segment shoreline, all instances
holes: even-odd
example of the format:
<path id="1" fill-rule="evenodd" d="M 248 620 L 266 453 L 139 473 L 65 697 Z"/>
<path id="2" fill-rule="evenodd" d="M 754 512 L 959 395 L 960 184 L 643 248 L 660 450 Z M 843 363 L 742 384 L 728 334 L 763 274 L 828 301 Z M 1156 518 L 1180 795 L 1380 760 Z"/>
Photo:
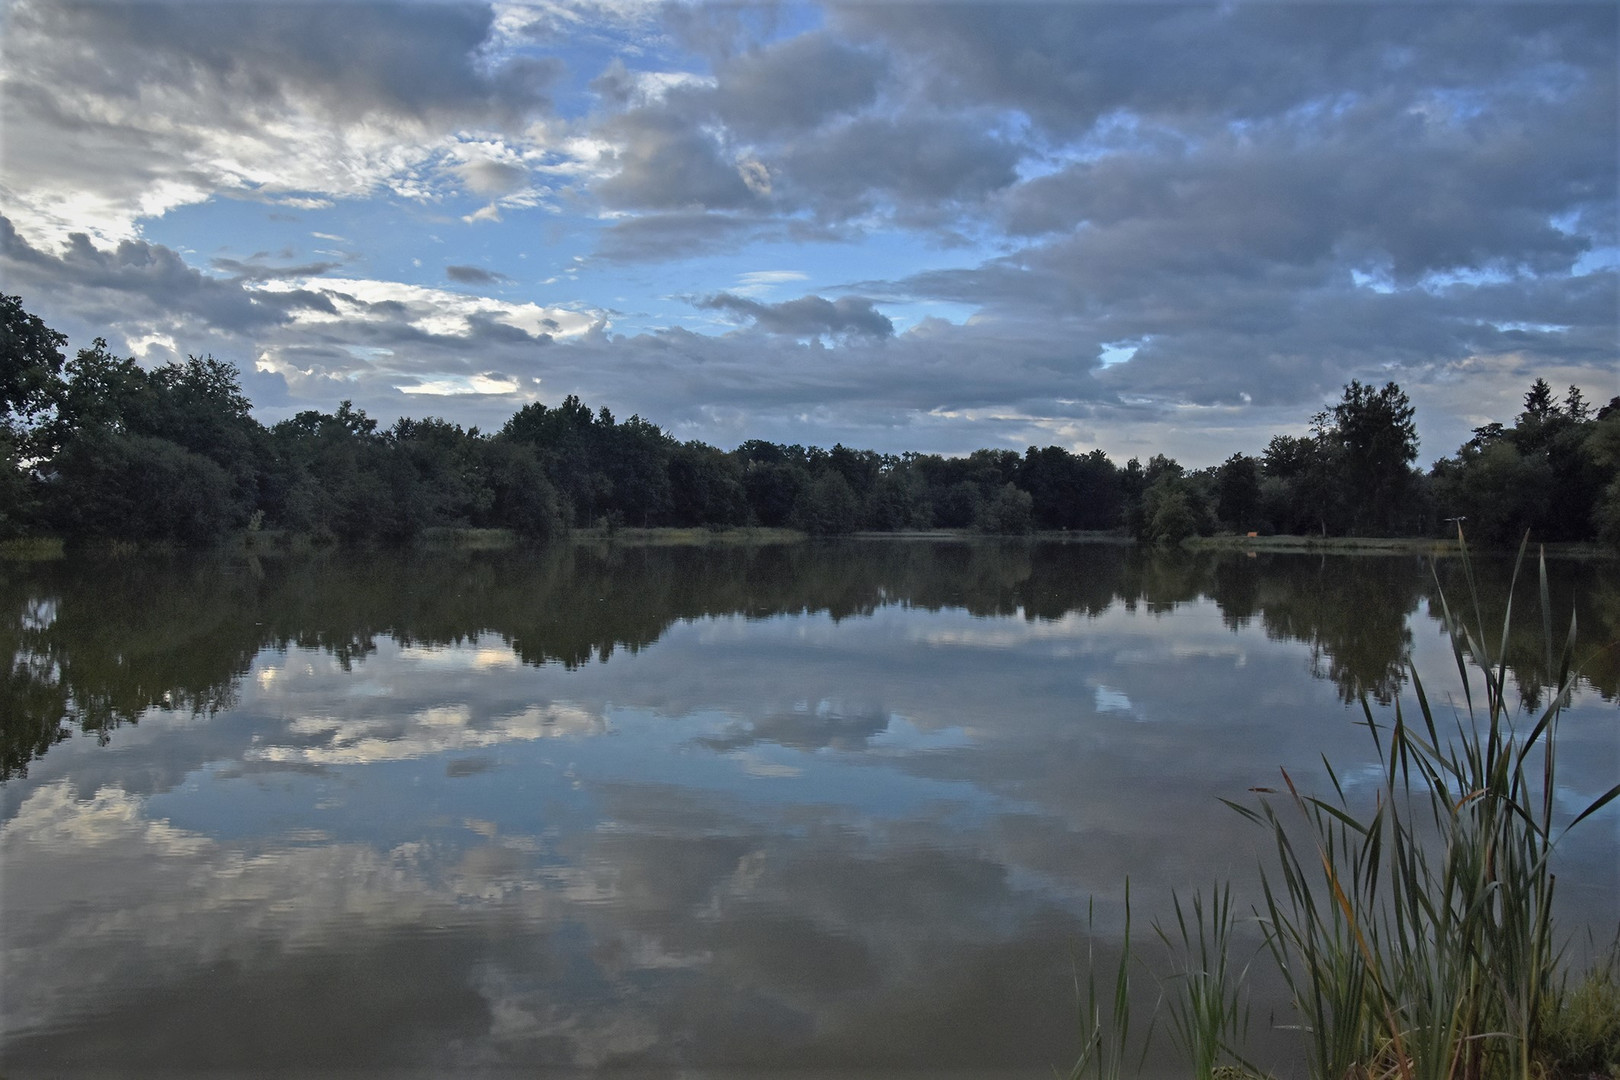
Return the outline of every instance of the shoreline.
<path id="1" fill-rule="evenodd" d="M 965 529 L 864 531 L 821 537 L 790 528 L 746 526 L 722 529 L 691 527 L 583 528 L 547 540 L 529 539 L 505 529 L 449 527 L 434 528 L 392 546 L 454 549 L 464 551 L 499 550 L 556 543 L 646 546 L 740 546 L 795 544 L 823 540 L 849 540 L 907 542 L 974 542 L 1011 540 L 1154 547 L 1120 532 L 1040 531 L 1023 534 L 984 534 Z M 0 541 L 0 562 L 55 561 L 75 551 L 91 551 L 118 556 L 190 550 L 234 551 L 249 554 L 294 553 L 349 546 L 346 542 L 277 530 L 243 531 L 219 543 L 192 549 L 170 543 L 104 539 L 71 546 L 56 537 L 24 537 Z M 1456 540 L 1430 537 L 1358 537 L 1220 534 L 1189 538 L 1166 550 L 1286 554 L 1393 555 L 1455 557 L 1462 551 Z M 1550 558 L 1617 559 L 1620 551 L 1592 542 L 1554 542 L 1532 546 Z M 1514 555 L 1518 547 L 1488 547 L 1468 541 L 1469 553 L 1478 556 Z M 373 540 L 359 546 L 379 546 Z"/>

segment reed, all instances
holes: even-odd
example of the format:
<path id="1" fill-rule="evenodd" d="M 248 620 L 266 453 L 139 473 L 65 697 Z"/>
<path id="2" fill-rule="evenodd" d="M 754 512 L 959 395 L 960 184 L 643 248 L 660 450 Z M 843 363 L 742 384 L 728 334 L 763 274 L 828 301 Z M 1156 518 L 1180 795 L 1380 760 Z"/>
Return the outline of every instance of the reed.
<path id="1" fill-rule="evenodd" d="M 1544 709 L 1519 717 L 1508 703 L 1505 654 L 1513 613 L 1511 600 L 1494 641 L 1483 621 L 1472 567 L 1459 534 L 1473 624 L 1458 616 L 1442 592 L 1442 617 L 1461 680 L 1461 699 L 1445 722 L 1410 663 L 1415 713 L 1397 699 L 1392 720 L 1381 723 L 1364 697 L 1361 705 L 1380 768 L 1380 786 L 1373 799 L 1353 799 L 1324 757 L 1332 795 L 1306 796 L 1284 770 L 1284 791 L 1253 806 L 1226 804 L 1267 831 L 1272 856 L 1261 871 L 1259 918 L 1268 955 L 1282 977 L 1297 1016 L 1309 1075 L 1316 1080 L 1504 1080 L 1591 1075 L 1591 1062 L 1620 1049 L 1620 1000 L 1612 967 L 1567 994 L 1560 983 L 1562 945 L 1552 921 L 1555 880 L 1550 861 L 1561 836 L 1620 795 L 1619 783 L 1562 824 L 1555 822 L 1558 720 L 1574 689 L 1574 621 L 1559 646 L 1553 634 L 1544 554 L 1539 562 L 1541 611 L 1548 666 L 1558 677 Z M 1170 1003 L 1173 1039 L 1197 1080 L 1213 1078 L 1224 1058 L 1251 1072 L 1241 1056 L 1243 971 L 1230 963 L 1232 916 L 1229 889 L 1218 889 L 1208 903 L 1195 897 L 1187 914 L 1177 897 L 1175 936 L 1160 928 L 1160 938 L 1184 955 Z M 1527 552 L 1523 544 L 1514 571 L 1515 586 Z"/>
<path id="2" fill-rule="evenodd" d="M 1234 970 L 1232 955 L 1236 919 L 1229 884 L 1214 886 L 1207 901 L 1202 894 L 1195 894 L 1185 909 L 1180 897 L 1174 897 L 1175 937 L 1163 926 L 1155 923 L 1155 931 L 1177 960 L 1164 1001 L 1169 1012 L 1172 1040 L 1185 1059 L 1194 1080 L 1213 1080 L 1223 1073 L 1226 1059 L 1252 1073 L 1241 1048 L 1248 1031 L 1250 1017 L 1244 994 L 1247 966 Z"/>
<path id="3" fill-rule="evenodd" d="M 1126 879 L 1124 904 L 1125 920 L 1120 956 L 1114 972 L 1111 995 L 1105 995 L 1099 987 L 1096 962 L 1094 904 L 1088 904 L 1087 917 L 1086 985 L 1083 994 L 1076 973 L 1076 994 L 1081 1003 L 1080 1022 L 1083 1048 L 1069 1074 L 1069 1080 L 1116 1080 L 1125 1073 L 1131 1042 L 1131 982 L 1132 958 L 1130 884 Z M 1142 1053 L 1144 1057 L 1151 1033 L 1151 1024 L 1149 1034 L 1142 1039 Z"/>

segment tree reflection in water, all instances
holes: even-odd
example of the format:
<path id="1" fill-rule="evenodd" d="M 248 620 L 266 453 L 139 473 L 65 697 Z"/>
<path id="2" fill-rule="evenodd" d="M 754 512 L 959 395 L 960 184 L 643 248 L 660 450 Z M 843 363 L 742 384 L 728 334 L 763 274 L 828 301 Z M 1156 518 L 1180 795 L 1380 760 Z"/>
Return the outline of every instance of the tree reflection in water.
<path id="1" fill-rule="evenodd" d="M 167 556 L 0 565 L 0 655 L 12 658 L 0 672 L 0 779 L 25 775 L 29 763 L 76 730 L 104 741 L 151 709 L 180 710 L 207 717 L 234 704 L 236 684 L 262 649 L 324 650 L 347 668 L 388 638 L 405 647 L 458 645 L 498 639 L 524 664 L 560 663 L 570 668 L 650 645 L 678 620 L 825 613 L 836 619 L 867 616 L 887 604 L 1039 621 L 1101 614 L 1113 606 L 1160 612 L 1207 598 L 1234 630 L 1257 620 L 1271 639 L 1304 643 L 1315 675 L 1332 681 L 1345 702 L 1366 695 L 1387 705 L 1399 688 L 1419 606 L 1437 602 L 1432 570 L 1420 557 L 1174 552 L 1104 544 L 876 540 L 746 546 L 661 546 L 570 544 L 499 552 L 338 550 L 274 557 Z M 1552 562 L 1553 624 L 1564 627 L 1575 605 L 1588 684 L 1608 701 L 1620 690 L 1620 656 L 1599 644 L 1620 639 L 1620 580 L 1609 563 L 1570 560 Z M 1507 658 L 1523 701 L 1534 706 L 1548 681 L 1538 619 L 1517 618 Z M 1499 624 L 1507 599 L 1508 567 L 1488 562 L 1479 572 L 1486 625 Z M 1438 573 L 1451 595 L 1461 595 L 1457 563 L 1442 561 Z M 1533 602 L 1534 582 L 1521 582 L 1520 606 Z"/>

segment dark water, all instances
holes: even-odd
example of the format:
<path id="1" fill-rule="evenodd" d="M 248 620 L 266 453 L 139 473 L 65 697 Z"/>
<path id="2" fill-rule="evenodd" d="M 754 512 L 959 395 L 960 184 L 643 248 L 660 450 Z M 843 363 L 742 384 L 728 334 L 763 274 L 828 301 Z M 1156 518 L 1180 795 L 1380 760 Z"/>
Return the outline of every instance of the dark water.
<path id="1" fill-rule="evenodd" d="M 1457 666 L 1430 610 L 1437 597 L 1428 565 L 1410 557 L 1162 556 L 1115 546 L 880 541 L 743 548 L 562 547 L 535 552 L 334 553 L 296 558 L 0 564 L 0 655 L 14 659 L 0 686 L 0 1070 L 8 1077 L 111 1073 L 564 1075 L 615 1070 L 652 1076 L 969 1074 L 1047 1077 L 1074 1058 L 1076 958 L 1117 947 L 1127 878 L 1140 942 L 1171 896 L 1225 878 L 1249 897 L 1262 837 L 1220 802 L 1290 775 L 1319 790 L 1326 753 L 1352 791 L 1376 776 L 1358 696 L 1383 716 L 1411 655 L 1436 700 L 1460 699 Z M 1588 676 L 1563 724 L 1559 801 L 1568 813 L 1620 779 L 1620 577 L 1613 562 L 1550 564 L 1560 636 L 1575 605 Z M 1566 926 L 1607 943 L 1620 919 L 1620 806 L 1571 833 L 1558 863 Z M 1528 706 L 1543 699 L 1547 672 L 1533 582 L 1516 597 L 1511 681 Z M 1500 624 L 1510 565 L 1479 566 L 1486 618 Z M 1261 998 L 1255 1039 L 1286 1073 L 1292 1036 L 1266 1031 L 1275 1003 Z M 1443 565 L 1448 596 L 1463 595 L 1456 565 Z"/>

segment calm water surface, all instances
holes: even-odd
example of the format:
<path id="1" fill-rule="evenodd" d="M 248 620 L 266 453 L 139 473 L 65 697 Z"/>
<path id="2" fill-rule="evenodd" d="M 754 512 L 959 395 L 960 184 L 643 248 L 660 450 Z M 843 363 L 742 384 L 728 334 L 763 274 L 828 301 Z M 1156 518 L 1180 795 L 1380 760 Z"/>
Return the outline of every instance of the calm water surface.
<path id="1" fill-rule="evenodd" d="M 1457 697 L 1458 673 L 1430 608 L 1436 594 L 1427 564 L 1411 557 L 1158 556 L 1114 546 L 879 541 L 741 548 L 561 547 L 529 552 L 330 553 L 304 557 L 0 564 L 0 735 L 0 1067 L 6 1076 L 302 1073 L 724 1076 L 783 1071 L 857 1077 L 943 1073 L 1045 1077 L 1074 1058 L 1075 959 L 1117 947 L 1127 878 L 1140 937 L 1171 896 L 1225 878 L 1249 898 L 1262 837 L 1219 802 L 1290 775 L 1320 791 L 1325 753 L 1353 789 L 1376 781 L 1358 694 L 1383 716 L 1411 655 L 1435 698 Z M 1576 605 L 1588 675 L 1563 727 L 1560 803 L 1568 813 L 1620 779 L 1620 577 L 1613 563 L 1552 563 L 1556 624 Z M 1567 926 L 1608 941 L 1620 920 L 1620 806 L 1571 833 L 1558 865 Z M 1518 694 L 1537 701 L 1545 675 L 1533 589 L 1524 589 L 1511 658 Z M 1262 988 L 1255 1037 L 1286 1075 L 1293 1036 L 1266 1030 L 1277 1003 Z M 1487 617 L 1499 620 L 1510 566 L 1483 565 Z"/>

